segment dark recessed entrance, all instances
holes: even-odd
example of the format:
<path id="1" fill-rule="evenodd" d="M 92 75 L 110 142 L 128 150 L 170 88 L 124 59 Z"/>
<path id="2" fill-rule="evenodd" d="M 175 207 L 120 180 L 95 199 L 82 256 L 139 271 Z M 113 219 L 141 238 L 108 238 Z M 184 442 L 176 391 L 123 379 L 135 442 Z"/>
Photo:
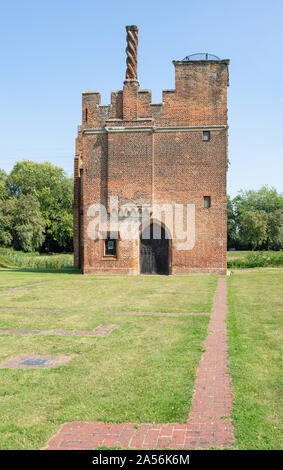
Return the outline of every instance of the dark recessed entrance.
<path id="1" fill-rule="evenodd" d="M 157 224 L 151 224 L 149 228 L 145 229 L 142 233 L 140 237 L 140 274 L 169 274 L 169 240 L 165 238 L 165 230 Z"/>

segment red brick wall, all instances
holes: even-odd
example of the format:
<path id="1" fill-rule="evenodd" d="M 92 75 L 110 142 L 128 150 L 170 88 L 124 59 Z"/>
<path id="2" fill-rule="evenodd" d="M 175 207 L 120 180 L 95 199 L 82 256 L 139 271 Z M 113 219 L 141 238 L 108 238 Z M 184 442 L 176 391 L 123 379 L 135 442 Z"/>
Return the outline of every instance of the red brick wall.
<path id="1" fill-rule="evenodd" d="M 161 105 L 152 105 L 150 90 L 139 90 L 137 80 L 126 80 L 123 91 L 112 92 L 110 106 L 101 106 L 99 93 L 83 93 L 82 124 L 79 131 L 77 149 L 82 169 L 75 167 L 74 244 L 76 267 L 83 267 L 85 272 L 139 273 L 139 242 L 118 240 L 116 258 L 104 257 L 104 242 L 91 240 L 86 233 L 88 221 L 87 208 L 96 201 L 106 205 L 111 195 L 118 195 L 121 204 L 128 202 L 139 204 L 167 203 L 196 204 L 196 241 L 193 249 L 177 251 L 175 238 L 171 244 L 171 273 L 200 272 L 224 273 L 226 269 L 226 182 L 227 160 L 227 105 L 228 61 L 183 62 L 174 62 L 176 86 L 175 90 L 164 90 Z M 203 196 L 211 196 L 211 207 L 205 210 Z M 210 129 L 210 142 L 203 141 L 203 129 Z M 82 190 L 78 190 L 81 176 L 83 180 Z M 137 128 L 129 132 L 129 128 Z"/>
<path id="2" fill-rule="evenodd" d="M 119 199 L 122 204 L 130 201 L 134 201 L 138 204 L 152 204 L 152 159 L 153 143 L 152 132 L 148 132 L 108 133 L 108 197 L 112 196 L 119 195 Z"/>

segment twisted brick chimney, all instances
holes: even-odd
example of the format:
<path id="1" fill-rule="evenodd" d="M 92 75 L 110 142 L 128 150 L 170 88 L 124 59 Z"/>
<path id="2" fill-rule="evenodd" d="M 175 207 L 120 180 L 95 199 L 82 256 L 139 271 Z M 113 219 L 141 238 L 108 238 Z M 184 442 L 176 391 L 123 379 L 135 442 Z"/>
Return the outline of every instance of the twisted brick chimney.
<path id="1" fill-rule="evenodd" d="M 126 61 L 127 66 L 126 73 L 126 80 L 124 81 L 123 96 L 123 120 L 137 120 L 138 97 L 138 93 L 139 85 L 137 78 L 137 59 L 138 37 L 138 27 L 134 25 L 130 26 L 126 26 L 127 36 L 127 43 L 126 52 L 127 56 Z"/>
<path id="2" fill-rule="evenodd" d="M 127 36 L 127 47 L 126 49 L 127 57 L 126 61 L 127 65 L 126 76 L 126 80 L 137 80 L 137 59 L 138 37 L 138 30 L 137 26 L 133 25 L 131 26 L 126 26 Z"/>

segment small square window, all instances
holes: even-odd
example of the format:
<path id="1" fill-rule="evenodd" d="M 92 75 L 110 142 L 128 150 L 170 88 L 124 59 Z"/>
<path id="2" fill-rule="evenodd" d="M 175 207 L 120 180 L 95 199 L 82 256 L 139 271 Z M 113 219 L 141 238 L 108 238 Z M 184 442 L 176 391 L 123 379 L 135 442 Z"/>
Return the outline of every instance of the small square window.
<path id="1" fill-rule="evenodd" d="M 116 256 L 116 240 L 114 239 L 107 238 L 105 241 L 105 255 L 109 255 Z"/>
<path id="2" fill-rule="evenodd" d="M 210 139 L 210 131 L 203 131 L 203 141 L 209 141 Z"/>
<path id="3" fill-rule="evenodd" d="M 204 208 L 210 208 L 211 206 L 211 197 L 209 196 L 204 196 Z"/>

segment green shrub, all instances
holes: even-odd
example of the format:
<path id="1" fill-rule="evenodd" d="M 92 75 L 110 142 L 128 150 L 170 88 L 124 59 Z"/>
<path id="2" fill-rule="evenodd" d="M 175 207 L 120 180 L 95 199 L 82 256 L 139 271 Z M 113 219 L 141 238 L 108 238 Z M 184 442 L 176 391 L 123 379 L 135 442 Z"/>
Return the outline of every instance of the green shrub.
<path id="1" fill-rule="evenodd" d="M 2 261 L 1 266 L 9 268 L 13 266 L 14 267 L 30 269 L 68 269 L 73 268 L 73 254 L 62 254 L 42 255 L 38 252 L 26 253 L 7 248 L 0 248 L 0 254 Z"/>
<path id="2" fill-rule="evenodd" d="M 246 268 L 263 267 L 267 267 L 269 266 L 274 267 L 279 266 L 283 266 L 283 251 L 279 251 L 275 252 L 271 251 L 259 251 L 255 252 L 247 252 L 246 257 L 241 254 L 238 258 L 235 254 L 230 260 L 228 255 L 227 268 Z"/>

